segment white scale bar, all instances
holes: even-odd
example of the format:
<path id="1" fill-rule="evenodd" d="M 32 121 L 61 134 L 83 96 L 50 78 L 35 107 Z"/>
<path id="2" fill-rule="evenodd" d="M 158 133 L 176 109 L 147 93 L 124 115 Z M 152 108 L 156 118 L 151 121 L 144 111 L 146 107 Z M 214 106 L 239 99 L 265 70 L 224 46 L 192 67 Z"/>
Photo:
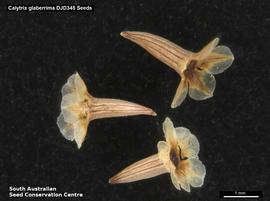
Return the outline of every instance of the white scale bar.
<path id="1" fill-rule="evenodd" d="M 225 198 L 259 198 L 259 196 L 252 196 L 238 195 L 240 196 L 234 195 L 236 196 L 222 196 Z"/>

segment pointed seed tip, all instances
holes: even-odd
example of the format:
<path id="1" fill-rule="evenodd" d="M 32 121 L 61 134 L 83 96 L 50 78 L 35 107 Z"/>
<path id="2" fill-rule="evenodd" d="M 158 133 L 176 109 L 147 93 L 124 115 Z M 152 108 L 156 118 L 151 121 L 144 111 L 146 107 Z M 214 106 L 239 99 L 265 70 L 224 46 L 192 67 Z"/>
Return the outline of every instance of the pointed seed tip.
<path id="1" fill-rule="evenodd" d="M 157 116 L 157 113 L 156 112 L 152 110 L 151 116 L 152 115 L 153 116 Z"/>
<path id="2" fill-rule="evenodd" d="M 129 33 L 129 31 L 123 31 L 119 34 L 123 37 L 126 38 L 130 36 Z"/>
<path id="3" fill-rule="evenodd" d="M 119 34 L 124 37 L 126 34 L 126 33 L 127 32 L 123 31 Z"/>
<path id="4" fill-rule="evenodd" d="M 114 177 L 110 178 L 109 177 L 108 183 L 111 184 L 117 184 L 117 183 L 114 179 Z"/>

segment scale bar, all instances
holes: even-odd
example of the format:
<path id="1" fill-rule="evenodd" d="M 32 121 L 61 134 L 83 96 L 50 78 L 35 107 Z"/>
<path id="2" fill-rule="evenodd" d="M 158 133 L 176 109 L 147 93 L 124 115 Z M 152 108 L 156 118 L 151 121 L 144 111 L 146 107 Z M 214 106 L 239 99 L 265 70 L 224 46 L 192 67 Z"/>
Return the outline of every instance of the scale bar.
<path id="1" fill-rule="evenodd" d="M 219 192 L 220 198 L 227 199 L 235 199 L 240 198 L 238 199 L 242 198 L 251 199 L 256 199 L 256 200 L 263 197 L 263 192 L 261 191 L 221 191 Z"/>
<path id="2" fill-rule="evenodd" d="M 240 196 L 235 195 L 233 196 L 223 196 L 223 198 L 259 198 L 259 196 L 251 196 L 245 195 L 247 196 L 243 195 L 238 195 Z"/>

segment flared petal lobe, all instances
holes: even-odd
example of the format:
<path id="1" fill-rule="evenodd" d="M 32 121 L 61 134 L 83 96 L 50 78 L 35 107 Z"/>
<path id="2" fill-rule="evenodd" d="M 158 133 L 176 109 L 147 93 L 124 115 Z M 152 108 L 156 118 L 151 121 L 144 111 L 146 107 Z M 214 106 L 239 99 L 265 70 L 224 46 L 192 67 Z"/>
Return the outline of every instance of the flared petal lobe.
<path id="1" fill-rule="evenodd" d="M 201 65 L 201 68 L 205 70 L 207 72 L 211 74 L 219 74 L 223 72 L 230 67 L 233 62 L 234 58 L 234 57 L 231 51 L 228 47 L 224 46 L 217 46 L 208 57 L 204 59 Z"/>
<path id="2" fill-rule="evenodd" d="M 82 100 L 84 97 L 85 93 L 89 93 L 87 92 L 87 88 L 84 82 L 78 73 L 75 73 L 69 77 L 67 83 L 63 86 L 61 91 L 63 96 L 67 94 L 71 94 L 76 95 L 79 100 Z"/>
<path id="3" fill-rule="evenodd" d="M 172 103 L 171 106 L 171 108 L 175 108 L 182 104 L 182 103 L 186 97 L 188 92 L 188 85 L 187 81 L 183 78 L 182 78 L 180 83 L 178 87 Z"/>
<path id="4" fill-rule="evenodd" d="M 77 122 L 74 127 L 74 134 L 75 132 L 74 138 L 78 148 L 81 148 L 83 142 L 86 136 L 87 132 L 87 130 L 89 122 L 87 119 L 82 119 L 82 120 Z"/>
<path id="5" fill-rule="evenodd" d="M 179 182 L 176 177 L 174 173 L 172 172 L 171 171 L 170 175 L 172 182 L 176 189 L 181 190 L 181 188 Z"/>
<path id="6" fill-rule="evenodd" d="M 186 160 L 181 163 L 177 168 L 173 174 L 177 183 L 181 186 L 181 188 L 187 191 L 188 192 L 190 192 L 190 186 L 195 187 L 201 187 L 203 184 L 206 171 L 205 172 L 205 167 L 201 162 L 200 160 L 193 158 L 195 159 Z"/>
<path id="7" fill-rule="evenodd" d="M 77 74 L 76 72 L 75 74 L 71 75 L 68 79 L 66 83 L 64 85 L 61 90 L 62 96 L 65 96 L 67 94 L 72 94 L 76 91 L 76 87 L 74 82 L 75 78 L 76 80 Z"/>
<path id="8" fill-rule="evenodd" d="M 68 140 L 73 141 L 74 139 L 74 128 L 72 124 L 71 123 L 67 123 L 64 118 L 63 114 L 62 113 L 58 116 L 57 120 L 57 124 L 60 130 L 60 131 L 64 137 Z"/>
<path id="9" fill-rule="evenodd" d="M 207 73 L 203 71 L 194 71 L 193 75 L 190 77 L 189 78 L 189 95 L 192 99 L 197 100 L 204 100 L 212 97 L 216 86 L 216 82 L 215 77 L 211 74 Z"/>
<path id="10" fill-rule="evenodd" d="M 194 187 L 201 187 L 203 184 L 206 173 L 206 171 L 205 167 L 202 162 L 198 159 L 194 158 L 192 158 L 189 160 L 190 164 L 190 169 L 186 172 L 188 172 L 187 177 L 188 182 Z"/>
<path id="11" fill-rule="evenodd" d="M 163 163 L 168 172 L 171 172 L 172 167 L 171 164 L 170 158 L 168 157 L 170 152 L 170 147 L 168 143 L 164 141 L 159 141 L 157 145 L 158 151 L 158 155 L 160 159 Z"/>
<path id="12" fill-rule="evenodd" d="M 208 57 L 215 48 L 217 45 L 219 41 L 219 38 L 216 38 L 214 39 L 205 46 L 202 50 L 197 53 L 195 53 L 195 56 L 193 56 L 196 60 L 200 60 L 199 61 L 204 59 Z"/>
<path id="13" fill-rule="evenodd" d="M 85 137 L 87 132 L 88 122 L 85 118 L 85 120 L 77 121 L 74 123 L 68 123 L 64 118 L 63 114 L 61 113 L 57 119 L 57 124 L 62 134 L 66 139 L 71 141 L 75 140 L 78 147 L 79 148 L 80 148 Z"/>
<path id="14" fill-rule="evenodd" d="M 174 129 L 172 121 L 171 122 L 170 118 L 167 117 L 163 123 L 163 131 L 165 135 L 166 141 L 166 143 L 167 141 L 170 145 L 175 143 L 175 129 Z"/>
<path id="15" fill-rule="evenodd" d="M 181 165 L 180 169 L 178 166 L 177 168 L 173 173 L 174 176 L 176 181 L 182 189 L 188 192 L 190 192 L 190 185 L 187 180 L 186 177 L 184 170 L 184 167 L 186 167 L 185 163 L 186 164 L 187 164 L 185 160 Z"/>

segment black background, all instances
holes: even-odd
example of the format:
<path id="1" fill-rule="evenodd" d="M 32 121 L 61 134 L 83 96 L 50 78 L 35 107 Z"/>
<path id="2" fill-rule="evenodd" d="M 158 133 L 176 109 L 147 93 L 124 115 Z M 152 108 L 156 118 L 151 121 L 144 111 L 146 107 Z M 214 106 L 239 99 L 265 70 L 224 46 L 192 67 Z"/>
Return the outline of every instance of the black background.
<path id="1" fill-rule="evenodd" d="M 247 1 L 195 1 L 189 0 L 179 1 L 150 0 L 148 1 L 108 1 L 88 2 L 95 5 L 95 12 L 7 12 L 5 7 L 1 12 L 2 21 L 0 27 L 1 46 L 0 51 L 0 119 L 1 138 L 0 143 L 0 180 L 1 190 L 0 201 L 5 200 L 9 193 L 8 186 L 47 186 L 56 187 L 59 192 L 83 192 L 85 198 L 68 200 L 129 201 L 171 200 L 192 201 L 199 200 L 206 201 L 219 200 L 219 190 L 264 190 L 264 200 L 268 200 L 267 183 L 270 174 L 269 167 L 269 93 L 270 61 L 269 57 L 270 5 L 268 0 L 262 1 L 253 0 Z M 140 47 L 121 37 L 119 33 L 125 30 L 144 31 L 163 36 L 189 50 L 197 51 L 216 36 L 221 38 L 220 44 L 229 46 L 236 57 L 233 65 L 225 72 L 216 76 L 217 84 L 213 98 L 203 101 L 197 101 L 187 98 L 181 106 L 176 109 L 169 108 L 180 79 L 176 72 L 154 58 Z M 176 190 L 172 184 L 168 173 L 151 179 L 123 185 L 109 185 L 108 179 L 129 164 L 157 152 L 156 143 L 164 139 L 161 127 L 166 116 L 170 117 L 176 126 L 188 127 L 198 138 L 201 148 L 199 156 L 208 170 L 202 188 L 192 188 L 190 193 Z M 86 82 L 91 94 L 97 97 L 117 98 L 132 101 L 152 108 L 158 113 L 158 117 L 142 116 L 96 120 L 90 123 L 86 139 L 81 149 L 77 149 L 75 143 L 65 140 L 59 131 L 55 122 L 60 110 L 61 95 L 60 91 L 67 78 L 77 70 Z M 79 1 L 59 1 L 73 4 Z M 19 3 L 11 0 L 11 4 Z M 43 1 L 33 1 L 37 4 Z"/>

